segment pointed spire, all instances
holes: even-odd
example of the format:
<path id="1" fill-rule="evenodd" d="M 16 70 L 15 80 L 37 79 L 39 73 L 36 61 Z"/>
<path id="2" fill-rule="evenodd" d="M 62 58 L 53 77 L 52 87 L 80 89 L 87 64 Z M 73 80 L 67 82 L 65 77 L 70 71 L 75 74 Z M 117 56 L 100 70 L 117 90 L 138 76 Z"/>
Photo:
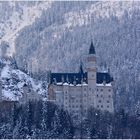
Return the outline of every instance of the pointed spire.
<path id="1" fill-rule="evenodd" d="M 69 83 L 69 79 L 67 74 L 66 81 L 68 83 Z"/>
<path id="2" fill-rule="evenodd" d="M 62 74 L 61 80 L 63 84 L 64 82 L 64 76 Z"/>
<path id="3" fill-rule="evenodd" d="M 83 74 L 84 73 L 83 69 L 83 65 L 81 61 L 80 64 L 79 73 Z"/>
<path id="4" fill-rule="evenodd" d="M 93 45 L 93 41 L 91 41 L 90 49 L 89 50 L 89 54 L 95 54 L 95 47 Z"/>

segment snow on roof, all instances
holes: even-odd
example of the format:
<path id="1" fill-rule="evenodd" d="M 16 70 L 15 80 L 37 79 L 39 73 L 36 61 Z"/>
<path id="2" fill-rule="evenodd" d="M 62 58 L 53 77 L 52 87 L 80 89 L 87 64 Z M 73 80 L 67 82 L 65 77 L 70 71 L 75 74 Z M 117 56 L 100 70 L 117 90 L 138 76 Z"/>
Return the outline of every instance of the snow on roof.
<path id="1" fill-rule="evenodd" d="M 64 83 L 60 82 L 58 83 L 56 84 L 58 85 L 62 85 Z"/>
<path id="2" fill-rule="evenodd" d="M 81 84 L 77 84 L 76 86 L 83 86 Z"/>
<path id="3" fill-rule="evenodd" d="M 70 84 L 70 86 L 75 86 L 72 84 Z"/>
<path id="4" fill-rule="evenodd" d="M 85 86 L 89 85 L 86 83 L 81 84 L 84 86 Z"/>
<path id="5" fill-rule="evenodd" d="M 63 85 L 69 85 L 69 84 L 65 82 Z"/>
<path id="6" fill-rule="evenodd" d="M 111 83 L 105 84 L 101 83 L 103 84 L 96 84 L 96 86 L 105 86 L 108 87 L 113 85 Z"/>

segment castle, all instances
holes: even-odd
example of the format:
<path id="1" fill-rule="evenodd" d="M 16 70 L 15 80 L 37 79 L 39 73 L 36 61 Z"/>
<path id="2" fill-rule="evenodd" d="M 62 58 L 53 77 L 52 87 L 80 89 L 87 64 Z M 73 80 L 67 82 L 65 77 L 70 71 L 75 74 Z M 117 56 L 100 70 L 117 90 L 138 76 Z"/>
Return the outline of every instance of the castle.
<path id="1" fill-rule="evenodd" d="M 86 114 L 88 109 L 91 107 L 93 107 L 101 110 L 105 110 L 113 113 L 114 112 L 113 99 L 113 89 L 112 82 L 113 84 L 113 79 L 108 72 L 97 72 L 96 57 L 95 49 L 93 45 L 93 43 L 91 43 L 88 56 L 87 57 L 87 64 L 86 68 L 87 72 L 84 72 L 82 66 L 80 66 L 80 71 L 77 73 L 50 73 L 50 76 L 48 90 L 48 100 L 53 102 L 59 106 L 60 107 L 66 110 L 72 115 L 74 119 L 78 119 Z"/>
<path id="2" fill-rule="evenodd" d="M 59 107 L 64 109 L 68 111 L 72 116 L 74 120 L 81 118 L 81 116 L 85 116 L 89 108 L 92 107 L 102 110 L 105 110 L 113 113 L 114 112 L 113 99 L 113 87 L 112 82 L 113 84 L 113 79 L 108 72 L 97 72 L 96 56 L 95 49 L 93 45 L 93 43 L 91 43 L 89 51 L 89 53 L 87 56 L 86 72 L 83 71 L 82 64 L 80 67 L 80 71 L 77 73 L 51 73 L 49 74 L 48 87 L 48 101 L 51 101 L 58 105 Z M 40 100 L 42 99 L 41 95 L 38 94 L 31 90 L 28 86 L 29 85 L 24 84 L 23 89 L 22 97 L 20 100 L 21 103 L 24 103 L 30 100 Z M 0 102 L 2 99 L 2 83 L 0 83 Z"/>

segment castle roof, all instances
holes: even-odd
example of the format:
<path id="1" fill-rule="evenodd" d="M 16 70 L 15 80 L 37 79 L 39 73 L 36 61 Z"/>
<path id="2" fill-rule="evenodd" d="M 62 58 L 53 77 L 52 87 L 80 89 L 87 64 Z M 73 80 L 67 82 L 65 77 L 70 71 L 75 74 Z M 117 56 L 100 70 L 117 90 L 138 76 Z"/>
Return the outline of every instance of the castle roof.
<path id="1" fill-rule="evenodd" d="M 93 44 L 93 42 L 91 42 L 90 49 L 89 50 L 89 54 L 95 54 L 95 48 Z"/>
<path id="2" fill-rule="evenodd" d="M 81 84 L 81 81 L 88 83 L 87 76 L 87 72 L 83 73 L 51 73 L 51 78 L 50 80 L 51 84 L 55 82 L 59 83 L 63 82 L 64 83 L 66 82 L 72 84 L 76 81 L 76 84 Z M 102 84 L 105 80 L 106 83 L 109 83 L 113 81 L 113 78 L 111 77 L 109 73 L 107 73 L 97 72 L 97 79 L 96 83 L 98 84 Z"/>

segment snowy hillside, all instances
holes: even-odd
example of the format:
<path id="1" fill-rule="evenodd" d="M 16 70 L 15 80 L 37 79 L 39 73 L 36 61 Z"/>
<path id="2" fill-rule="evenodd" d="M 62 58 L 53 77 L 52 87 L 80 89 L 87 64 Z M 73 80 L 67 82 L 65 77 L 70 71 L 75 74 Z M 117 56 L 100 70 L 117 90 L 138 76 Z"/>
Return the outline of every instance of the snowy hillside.
<path id="1" fill-rule="evenodd" d="M 134 10 L 139 10 L 140 6 L 140 3 L 131 1 L 129 2 L 123 2 L 118 2 L 73 2 L 56 2 L 51 5 L 51 8 L 43 12 L 41 16 L 34 22 L 32 26 L 28 26 L 19 32 L 19 35 L 16 40 L 16 52 L 17 62 L 19 62 L 19 66 L 24 67 L 21 62 L 23 58 L 27 59 L 28 63 L 28 68 L 34 71 L 38 71 L 39 69 L 43 70 L 47 70 L 51 69 L 54 71 L 66 71 L 68 70 L 73 71 L 73 68 L 78 69 L 77 61 L 84 58 L 82 56 L 88 52 L 88 48 L 90 44 L 91 38 L 93 38 L 94 43 L 96 46 L 97 51 L 97 55 L 101 55 L 101 48 L 104 48 L 104 46 L 111 47 L 115 47 L 113 43 L 117 41 L 117 36 L 115 40 L 110 38 L 111 34 L 115 34 L 119 31 L 121 35 L 124 32 L 120 32 L 121 25 L 122 27 L 124 23 L 127 19 L 130 27 L 130 21 L 128 20 L 133 20 L 133 14 L 137 15 Z M 57 64 L 61 64 L 56 67 L 56 63 L 51 63 L 57 58 Z M 105 44 L 104 41 L 105 39 L 108 40 Z M 70 69 L 69 65 L 73 65 Z M 131 30 L 129 34 L 132 34 Z M 110 44 L 106 44 L 109 42 L 111 42 Z"/>
<path id="2" fill-rule="evenodd" d="M 24 84 L 27 84 L 30 88 L 31 89 L 33 90 L 38 94 L 46 95 L 46 89 L 42 87 L 42 82 L 37 81 L 32 78 L 28 75 L 18 69 L 14 68 L 10 61 L 5 60 L 1 60 L 1 64 L 0 64 L 2 67 L 1 72 L 2 88 L 3 86 L 2 91 L 2 99 L 7 100 L 12 100 L 16 101 L 19 100 L 22 96 L 23 90 L 22 88 Z"/>
<path id="3" fill-rule="evenodd" d="M 15 45 L 14 43 L 15 39 L 18 35 L 18 31 L 19 31 L 26 26 L 28 26 L 32 24 L 35 20 L 37 18 L 41 15 L 43 10 L 48 8 L 51 6 L 51 2 L 18 2 L 12 1 L 6 2 L 2 1 L 4 2 L 0 2 L 0 31 L 1 29 L 0 36 L 0 42 L 5 41 L 9 42 L 10 46 L 10 48 L 7 53 L 11 56 L 15 51 Z"/>
<path id="4" fill-rule="evenodd" d="M 0 25 L 3 32 L 1 41 L 5 40 L 9 42 L 10 48 L 13 46 L 9 54 L 14 54 L 18 65 L 21 69 L 26 67 L 31 71 L 35 73 L 41 73 L 48 70 L 52 70 L 54 72 L 71 72 L 78 71 L 79 65 L 82 59 L 85 68 L 86 65 L 86 57 L 92 38 L 94 43 L 96 51 L 98 67 L 99 72 L 104 67 L 109 67 L 115 81 L 115 85 L 114 89 L 115 93 L 116 105 L 125 107 L 132 112 L 134 106 L 137 104 L 140 99 L 139 93 L 140 89 L 139 71 L 140 69 L 140 39 L 140 27 L 139 29 L 140 21 L 140 1 L 117 1 L 81 2 L 49 2 L 41 2 L 35 2 L 29 3 L 22 2 L 4 3 L 5 9 L 3 8 L 0 10 L 7 12 L 6 17 L 1 14 L 3 20 Z M 13 9 L 11 10 L 7 10 L 7 5 L 12 5 Z M 18 14 L 18 19 L 13 16 Z M 11 28 L 9 21 L 12 21 Z M 8 38 L 9 34 L 13 37 Z M 23 18 L 19 18 L 19 14 Z"/>

